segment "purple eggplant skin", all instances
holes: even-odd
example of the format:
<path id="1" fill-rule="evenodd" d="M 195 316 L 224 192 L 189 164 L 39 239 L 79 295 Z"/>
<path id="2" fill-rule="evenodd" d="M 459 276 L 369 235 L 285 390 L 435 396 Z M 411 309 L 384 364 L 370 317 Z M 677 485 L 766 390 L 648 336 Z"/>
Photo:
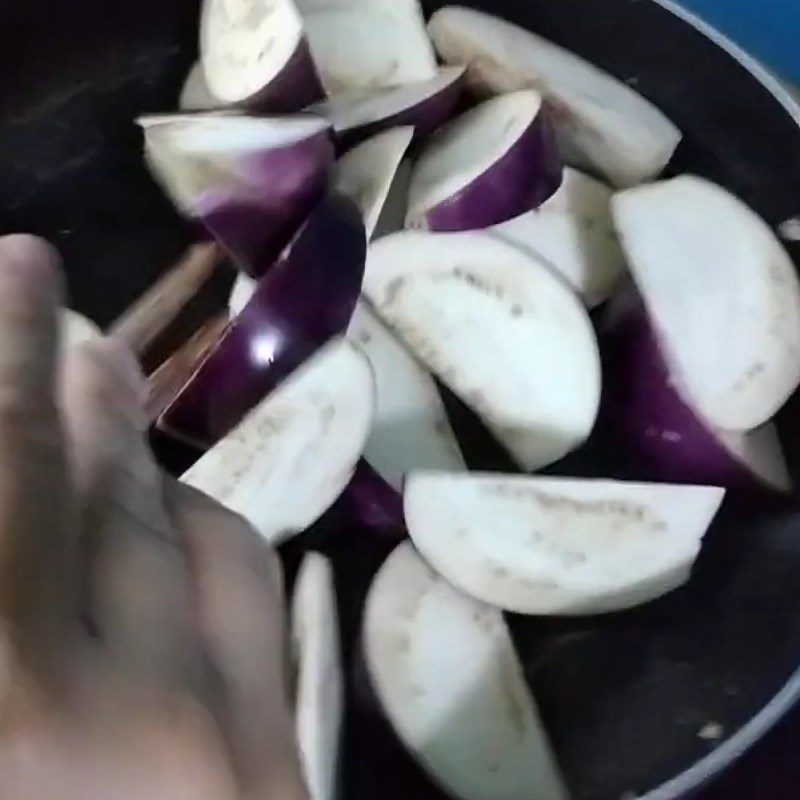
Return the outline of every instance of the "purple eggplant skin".
<path id="1" fill-rule="evenodd" d="M 461 99 L 464 83 L 463 74 L 455 80 L 433 95 L 390 116 L 350 128 L 336 131 L 335 136 L 338 153 L 342 153 L 365 140 L 383 131 L 393 127 L 411 126 L 415 128 L 413 142 L 418 143 L 426 138 L 454 117 Z"/>
<path id="2" fill-rule="evenodd" d="M 203 448 L 212 446 L 234 428 L 246 414 L 318 349 L 334 336 L 344 333 L 350 321 L 363 280 L 367 244 L 366 233 L 360 212 L 351 200 L 331 193 L 319 203 L 279 259 L 260 282 L 252 298 L 239 315 L 231 321 L 217 344 L 159 419 L 158 428 L 184 443 Z"/>
<path id="3" fill-rule="evenodd" d="M 293 54 L 278 73 L 259 90 L 250 95 L 231 102 L 227 102 L 219 98 L 210 90 L 211 95 L 218 101 L 221 108 L 234 108 L 261 114 L 287 114 L 299 112 L 310 105 L 325 100 L 326 93 L 311 53 L 310 47 L 306 38 L 302 38 L 298 43 Z"/>
<path id="4" fill-rule="evenodd" d="M 407 536 L 404 518 L 402 496 L 379 475 L 366 460 L 361 459 L 350 482 L 331 510 L 340 526 L 347 529 L 355 528 L 389 541 L 399 542 Z"/>
<path id="5" fill-rule="evenodd" d="M 326 94 L 320 77 L 311 53 L 307 39 L 302 38 L 293 54 L 280 73 L 258 92 L 239 104 L 249 110 L 256 110 L 260 113 L 293 113 L 301 110 L 309 105 L 324 99 Z"/>
<path id="6" fill-rule="evenodd" d="M 435 232 L 454 232 L 487 228 L 518 216 L 539 207 L 560 188 L 563 178 L 563 166 L 554 130 L 543 107 L 531 124 L 507 152 L 481 175 L 458 192 L 425 213 L 425 227 Z"/>
<path id="7" fill-rule="evenodd" d="M 630 289 L 611 305 L 601 326 L 600 339 L 606 377 L 601 418 L 608 424 L 617 446 L 627 449 L 637 471 L 637 479 L 673 483 L 723 486 L 729 489 L 728 497 L 744 504 L 759 504 L 763 501 L 774 501 L 786 495 L 761 480 L 727 450 L 714 433 L 678 393 L 642 301 L 634 291 Z"/>
<path id="8" fill-rule="evenodd" d="M 252 176 L 252 183 L 246 187 L 207 192 L 197 200 L 193 215 L 201 219 L 213 236 L 227 251 L 240 269 L 257 278 L 281 252 L 326 192 L 330 170 L 335 156 L 329 130 L 323 130 L 307 139 L 284 147 L 272 149 L 248 158 L 247 173 Z"/>

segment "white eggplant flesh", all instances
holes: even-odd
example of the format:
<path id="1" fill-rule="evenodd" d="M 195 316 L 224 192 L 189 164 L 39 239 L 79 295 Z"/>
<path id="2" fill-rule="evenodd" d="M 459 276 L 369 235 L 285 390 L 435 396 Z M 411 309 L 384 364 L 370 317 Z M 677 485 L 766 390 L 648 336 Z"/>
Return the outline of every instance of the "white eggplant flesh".
<path id="1" fill-rule="evenodd" d="M 384 88 L 432 79 L 437 71 L 435 54 L 427 33 L 421 11 L 407 3 L 377 0 L 373 2 L 326 8 L 306 14 L 303 19 L 314 60 L 319 70 L 324 87 L 330 96 L 360 89 L 378 90 Z"/>
<path id="2" fill-rule="evenodd" d="M 605 184 L 573 168 L 565 168 L 562 184 L 558 191 L 538 209 L 488 229 L 489 233 L 522 249 L 547 262 L 567 281 L 590 308 L 605 302 L 617 289 L 626 270 L 625 259 L 617 237 L 611 212 L 612 190 Z"/>
<path id="3" fill-rule="evenodd" d="M 467 66 L 466 80 L 470 87 L 482 94 L 502 93 L 532 87 L 545 95 L 551 112 L 563 158 L 572 165 L 596 171 L 617 187 L 627 187 L 655 178 L 668 163 L 682 137 L 681 133 L 662 111 L 623 82 L 563 48 L 527 30 L 490 14 L 459 6 L 447 6 L 434 13 L 429 23 L 429 31 L 438 53 L 447 64 Z"/>
<path id="4" fill-rule="evenodd" d="M 620 193 L 613 200 L 614 218 L 637 286 L 680 394 L 684 394 L 703 418 L 716 428 L 742 431 L 756 428 L 773 417 L 800 383 L 800 285 L 792 259 L 770 227 L 758 215 L 725 189 L 697 176 L 680 177 Z"/>
<path id="5" fill-rule="evenodd" d="M 714 487 L 637 483 L 603 480 L 481 474 L 412 473 L 404 489 L 404 511 L 408 530 L 417 549 L 440 574 L 470 595 L 505 610 L 538 615 L 598 614 L 630 608 L 664 595 L 687 581 L 704 536 L 724 497 L 725 489 Z"/>
<path id="6" fill-rule="evenodd" d="M 354 471 L 372 425 L 375 401 L 375 383 L 370 363 L 357 348 L 346 340 L 336 340 L 321 349 L 246 416 L 237 428 L 212 448 L 183 475 L 182 480 L 244 516 L 269 543 L 277 544 L 306 529 L 332 505 L 347 485 Z"/>
<path id="7" fill-rule="evenodd" d="M 405 231 L 377 240 L 369 250 L 363 290 L 377 313 L 419 359 L 482 419 L 524 470 L 534 471 L 558 460 L 586 440 L 595 422 L 600 396 L 600 363 L 596 338 L 587 311 L 566 284 L 545 265 L 520 250 L 485 233 L 435 234 L 418 231 Z"/>
<path id="8" fill-rule="evenodd" d="M 319 553 L 310 552 L 303 559 L 294 587 L 291 608 L 291 631 L 292 649 L 296 670 L 295 713 L 296 733 L 304 775 L 309 793 L 309 800 L 336 800 L 337 782 L 344 698 L 337 606 L 333 572 L 329 561 Z"/>
<path id="9" fill-rule="evenodd" d="M 200 28 L 200 52 L 206 81 L 211 94 L 224 104 L 235 104 L 269 112 L 288 113 L 300 110 L 324 97 L 324 91 L 310 52 L 302 18 L 293 0 L 204 0 Z"/>
<path id="10" fill-rule="evenodd" d="M 259 280 L 239 271 L 234 282 L 228 302 L 228 308 L 231 319 L 235 318 L 245 307 L 255 292 Z"/>
<path id="11" fill-rule="evenodd" d="M 409 543 L 402 544 L 390 555 L 375 578 L 368 595 L 364 620 L 364 647 L 369 676 L 385 714 L 401 741 L 438 784 L 459 800 L 566 800 L 567 793 L 501 612 L 460 593 L 427 566 Z"/>
<path id="12" fill-rule="evenodd" d="M 386 199 L 380 216 L 373 232 L 373 240 L 403 230 L 408 204 L 408 194 L 413 168 L 413 164 L 410 158 L 405 158 L 399 165 Z"/>
<path id="13" fill-rule="evenodd" d="M 207 83 L 201 62 L 197 62 L 191 68 L 183 85 L 179 98 L 178 108 L 183 111 L 202 111 L 211 110 L 221 102 L 212 95 Z"/>
<path id="14" fill-rule="evenodd" d="M 358 303 L 347 333 L 348 338 L 357 343 L 370 361 L 376 378 L 376 400 L 375 421 L 364 451 L 365 460 L 394 488 L 400 490 L 405 473 L 418 469 L 466 470 L 466 466 L 434 380 L 429 373 L 376 317 L 363 300 Z"/>
<path id="15" fill-rule="evenodd" d="M 408 126 L 389 129 L 357 145 L 339 158 L 334 167 L 334 186 L 335 190 L 352 199 L 362 212 L 368 239 L 372 237 L 401 161 L 411 142 L 414 132 L 413 127 Z"/>

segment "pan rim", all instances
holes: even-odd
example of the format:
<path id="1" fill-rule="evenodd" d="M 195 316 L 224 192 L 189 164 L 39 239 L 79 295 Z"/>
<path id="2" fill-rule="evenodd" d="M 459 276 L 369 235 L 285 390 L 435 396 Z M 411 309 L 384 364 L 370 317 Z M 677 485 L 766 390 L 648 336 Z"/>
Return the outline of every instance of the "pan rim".
<path id="1" fill-rule="evenodd" d="M 780 690 L 747 722 L 720 745 L 679 774 L 644 794 L 638 796 L 638 800 L 677 800 L 700 788 L 728 768 L 769 732 L 800 700 L 800 666 L 798 666 Z M 730 55 L 770 92 L 800 129 L 800 103 L 781 80 L 745 50 L 724 34 L 700 17 L 673 0 L 652 0 L 657 4 L 690 25 Z"/>

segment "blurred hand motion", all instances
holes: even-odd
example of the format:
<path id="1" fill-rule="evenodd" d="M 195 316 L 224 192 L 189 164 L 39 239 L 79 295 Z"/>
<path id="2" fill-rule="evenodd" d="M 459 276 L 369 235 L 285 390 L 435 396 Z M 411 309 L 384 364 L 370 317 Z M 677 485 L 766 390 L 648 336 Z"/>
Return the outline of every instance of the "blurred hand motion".
<path id="1" fill-rule="evenodd" d="M 277 558 L 238 517 L 160 472 L 146 444 L 145 383 L 134 356 L 112 338 L 84 344 L 60 354 L 57 317 L 64 298 L 58 256 L 47 244 L 30 236 L 0 238 L 0 799 L 9 800 L 305 800 L 287 694 L 281 579 Z"/>

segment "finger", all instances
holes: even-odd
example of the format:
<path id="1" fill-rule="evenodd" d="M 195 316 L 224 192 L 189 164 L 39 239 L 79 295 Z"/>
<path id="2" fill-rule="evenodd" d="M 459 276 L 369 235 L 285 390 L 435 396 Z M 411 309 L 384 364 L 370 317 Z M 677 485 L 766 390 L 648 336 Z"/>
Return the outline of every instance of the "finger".
<path id="1" fill-rule="evenodd" d="M 196 683 L 200 648 L 191 610 L 191 585 L 182 541 L 164 509 L 162 477 L 144 440 L 146 425 L 143 404 L 147 388 L 132 354 L 119 343 L 107 339 L 83 344 L 69 354 L 62 397 L 74 474 L 80 495 L 85 547 L 90 559 L 89 602 L 91 618 L 106 646 L 131 669 L 171 681 Z"/>
<path id="2" fill-rule="evenodd" d="M 19 235 L 0 238 L 0 618 L 14 631 L 42 641 L 40 625 L 62 620 L 66 610 L 75 611 L 67 599 L 73 582 L 69 573 L 72 517 L 69 502 L 62 436 L 54 396 L 57 349 L 57 320 L 62 294 L 58 255 L 46 243 L 31 236 Z"/>
<path id="3" fill-rule="evenodd" d="M 286 678 L 287 648 L 282 584 L 277 557 L 244 520 L 188 486 L 174 484 L 173 489 L 177 517 L 187 538 L 196 580 L 201 626 L 208 652 L 223 681 L 225 706 L 221 723 L 231 748 L 232 757 L 245 799 L 260 800 L 275 797 L 297 800 L 307 797 L 299 762 Z"/>

